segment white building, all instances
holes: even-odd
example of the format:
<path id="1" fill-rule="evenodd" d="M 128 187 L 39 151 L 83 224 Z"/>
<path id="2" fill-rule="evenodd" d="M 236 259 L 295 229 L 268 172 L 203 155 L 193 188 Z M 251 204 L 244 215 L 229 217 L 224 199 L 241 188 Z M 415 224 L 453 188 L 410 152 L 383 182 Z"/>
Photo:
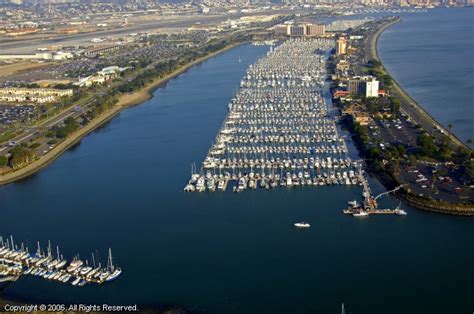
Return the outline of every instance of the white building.
<path id="1" fill-rule="evenodd" d="M 367 98 L 370 97 L 378 97 L 379 95 L 379 81 L 372 77 L 372 78 L 367 80 L 365 83 L 365 95 Z"/>

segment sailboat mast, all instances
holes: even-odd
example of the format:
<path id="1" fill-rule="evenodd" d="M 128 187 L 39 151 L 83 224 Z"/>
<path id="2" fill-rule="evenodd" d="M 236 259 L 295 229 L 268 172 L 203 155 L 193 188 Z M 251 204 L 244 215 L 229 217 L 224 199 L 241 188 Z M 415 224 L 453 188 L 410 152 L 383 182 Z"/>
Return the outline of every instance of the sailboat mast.
<path id="1" fill-rule="evenodd" d="M 114 270 L 113 262 L 112 257 L 111 248 L 109 248 L 109 267 L 111 272 L 115 271 Z"/>

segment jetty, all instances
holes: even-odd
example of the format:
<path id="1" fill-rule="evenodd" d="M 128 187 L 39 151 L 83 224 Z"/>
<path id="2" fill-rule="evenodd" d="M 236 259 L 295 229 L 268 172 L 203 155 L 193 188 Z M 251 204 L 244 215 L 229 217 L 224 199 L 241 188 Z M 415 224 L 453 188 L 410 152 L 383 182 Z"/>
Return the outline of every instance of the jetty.
<path id="1" fill-rule="evenodd" d="M 88 283 L 100 284 L 112 281 L 118 278 L 122 272 L 121 268 L 116 267 L 113 265 L 111 248 L 109 250 L 107 267 L 102 267 L 101 263 L 96 264 L 94 254 L 92 254 L 92 263 L 82 261 L 79 256 L 75 256 L 70 262 L 64 258 L 57 245 L 55 254 L 53 254 L 50 241 L 45 252 L 41 249 L 39 242 L 36 252 L 30 253 L 28 248 L 22 242 L 19 248 L 14 242 L 11 235 L 5 242 L 0 236 L 0 281 L 15 281 L 23 275 L 30 275 L 62 283 L 70 283 L 75 286 L 83 286 Z"/>
<path id="2" fill-rule="evenodd" d="M 330 39 L 290 39 L 275 48 L 271 47 L 267 55 L 250 66 L 240 84 L 240 88 L 228 106 L 228 114 L 199 169 L 192 168 L 191 177 L 184 190 L 188 192 L 222 191 L 231 190 L 235 192 L 282 187 L 337 185 L 362 185 L 362 179 L 356 170 L 360 168 L 359 162 L 352 160 L 348 157 L 346 143 L 338 133 L 335 120 L 328 107 L 324 94 L 325 88 L 327 52 L 334 47 L 334 41 Z"/>

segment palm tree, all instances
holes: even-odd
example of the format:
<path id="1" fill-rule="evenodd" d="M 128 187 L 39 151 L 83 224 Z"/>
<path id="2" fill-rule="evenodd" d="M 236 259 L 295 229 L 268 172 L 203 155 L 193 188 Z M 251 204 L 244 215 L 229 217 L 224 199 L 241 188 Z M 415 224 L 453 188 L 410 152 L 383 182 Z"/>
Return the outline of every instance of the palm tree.
<path id="1" fill-rule="evenodd" d="M 452 123 L 450 123 L 448 124 L 449 134 L 450 139 L 451 138 L 452 130 L 453 126 Z"/>

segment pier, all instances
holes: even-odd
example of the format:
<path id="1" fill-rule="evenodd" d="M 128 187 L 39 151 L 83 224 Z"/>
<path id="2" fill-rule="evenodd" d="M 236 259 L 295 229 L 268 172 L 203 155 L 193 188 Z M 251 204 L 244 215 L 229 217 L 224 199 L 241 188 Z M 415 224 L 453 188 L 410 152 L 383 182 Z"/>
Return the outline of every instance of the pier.
<path id="1" fill-rule="evenodd" d="M 347 215 L 351 215 L 355 217 L 366 217 L 373 214 L 382 215 L 391 215 L 406 216 L 407 212 L 400 208 L 401 203 L 394 209 L 379 209 L 378 206 L 377 200 L 381 197 L 397 191 L 404 186 L 402 185 L 398 186 L 391 190 L 381 193 L 377 196 L 373 197 L 367 178 L 364 172 L 359 168 L 359 175 L 362 180 L 364 202 L 360 205 L 356 200 L 348 201 L 349 207 L 343 210 L 343 213 Z"/>
<path id="2" fill-rule="evenodd" d="M 30 253 L 28 248 L 21 244 L 20 248 L 14 243 L 12 235 L 5 241 L 0 236 L 0 281 L 15 281 L 23 275 L 30 275 L 56 281 L 62 283 L 70 283 L 75 286 L 83 286 L 88 283 L 100 284 L 112 281 L 118 278 L 123 271 L 113 265 L 111 251 L 109 248 L 108 262 L 106 267 L 102 267 L 101 263 L 96 264 L 94 255 L 92 255 L 92 263 L 82 261 L 77 255 L 69 262 L 60 254 L 59 247 L 56 247 L 56 254 L 53 254 L 50 241 L 48 244 L 47 251 L 42 251 L 39 242 L 36 253 Z"/>
<path id="3" fill-rule="evenodd" d="M 292 39 L 269 51 L 267 55 L 249 67 L 240 84 L 240 89 L 230 103 L 228 114 L 199 170 L 192 168 L 191 178 L 183 190 L 189 192 L 222 191 L 231 190 L 235 192 L 283 187 L 334 185 L 362 185 L 362 179 L 356 170 L 361 168 L 359 163 L 348 158 L 346 145 L 343 138 L 338 134 L 334 118 L 330 113 L 324 95 L 324 83 L 326 76 L 326 52 L 334 47 L 334 41 L 329 39 Z"/>

